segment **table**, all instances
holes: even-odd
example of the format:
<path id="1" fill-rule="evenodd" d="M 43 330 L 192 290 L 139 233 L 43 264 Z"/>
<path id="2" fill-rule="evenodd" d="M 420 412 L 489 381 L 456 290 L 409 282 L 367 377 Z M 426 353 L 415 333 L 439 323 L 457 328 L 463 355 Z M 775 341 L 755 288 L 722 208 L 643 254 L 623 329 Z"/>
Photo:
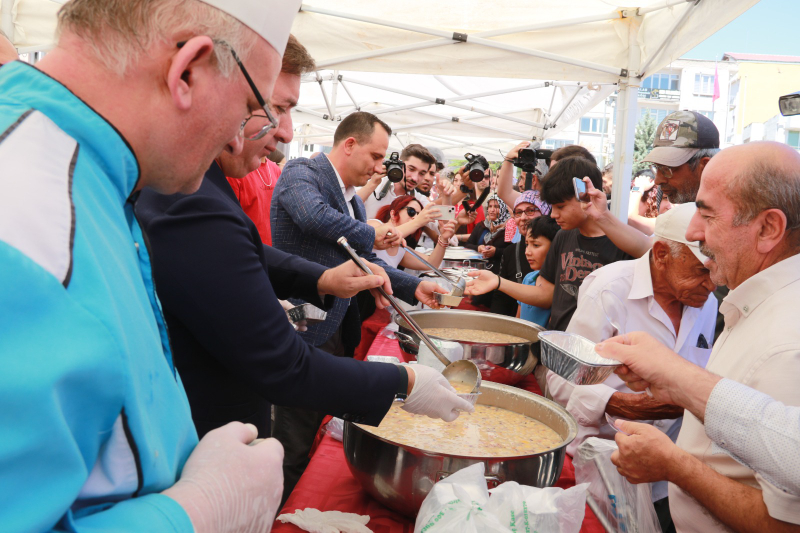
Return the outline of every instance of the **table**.
<path id="1" fill-rule="evenodd" d="M 413 533 L 414 520 L 399 514 L 383 506 L 364 491 L 358 481 L 352 476 L 344 456 L 343 445 L 328 435 L 323 435 L 314 451 L 308 467 L 284 506 L 278 514 L 293 513 L 296 509 L 315 508 L 323 511 L 334 510 L 371 516 L 370 522 L 366 525 L 376 533 Z M 378 334 L 389 321 L 389 313 L 379 309 L 371 318 L 364 322 L 362 329 L 362 343 L 356 353 L 362 359 L 368 355 L 392 355 L 405 360 L 396 340 Z M 575 486 L 575 475 L 571 457 L 566 456 L 561 476 L 555 486 L 567 488 Z M 601 533 L 605 531 L 587 505 L 581 533 Z M 538 384 L 532 374 L 515 385 L 541 395 Z M 278 533 L 299 533 L 302 529 L 290 524 L 283 524 L 276 521 L 271 531 Z"/>

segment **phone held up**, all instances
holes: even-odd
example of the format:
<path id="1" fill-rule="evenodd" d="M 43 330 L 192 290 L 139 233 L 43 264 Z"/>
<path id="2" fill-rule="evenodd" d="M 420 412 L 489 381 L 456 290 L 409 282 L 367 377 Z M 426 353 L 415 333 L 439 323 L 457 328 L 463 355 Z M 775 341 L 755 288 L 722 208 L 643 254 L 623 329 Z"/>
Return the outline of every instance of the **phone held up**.
<path id="1" fill-rule="evenodd" d="M 439 207 L 442 214 L 438 220 L 455 220 L 455 206 L 449 205 L 451 206 L 443 206 Z"/>
<path id="2" fill-rule="evenodd" d="M 573 179 L 573 183 L 575 194 L 576 199 L 580 202 L 587 203 L 590 201 L 590 197 L 587 191 L 585 182 L 579 178 L 575 177 Z"/>

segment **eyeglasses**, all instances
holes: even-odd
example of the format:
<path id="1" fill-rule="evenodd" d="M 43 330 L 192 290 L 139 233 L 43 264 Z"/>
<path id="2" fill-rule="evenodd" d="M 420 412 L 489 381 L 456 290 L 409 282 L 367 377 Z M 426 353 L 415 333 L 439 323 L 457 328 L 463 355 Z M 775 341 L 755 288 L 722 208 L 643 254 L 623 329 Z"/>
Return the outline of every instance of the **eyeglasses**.
<path id="1" fill-rule="evenodd" d="M 229 44 L 224 41 L 218 40 L 213 40 L 214 43 L 228 47 L 233 57 L 245 78 L 259 105 L 264 111 L 266 115 L 258 115 L 252 114 L 241 123 L 239 134 L 243 135 L 246 124 L 252 119 L 256 118 L 267 119 L 268 123 L 264 125 L 253 135 L 245 136 L 247 140 L 258 140 L 264 137 L 270 131 L 278 127 L 279 123 L 272 112 L 269 106 L 258 90 L 254 82 L 235 51 Z M 177 43 L 178 48 L 182 48 L 187 41 Z"/>
<path id="2" fill-rule="evenodd" d="M 654 174 L 660 173 L 667 180 L 671 179 L 673 175 L 673 167 L 669 167 L 664 165 L 652 164 L 651 168 Z"/>
<path id="3" fill-rule="evenodd" d="M 413 218 L 415 216 L 419 213 L 418 212 L 415 208 L 408 206 L 407 206 L 403 209 L 405 209 L 409 216 Z"/>
<path id="4" fill-rule="evenodd" d="M 521 217 L 523 213 L 528 216 L 530 217 L 535 215 L 535 214 L 540 212 L 537 208 L 531 207 L 530 207 L 523 210 L 515 210 L 513 214 L 514 214 L 514 217 Z"/>

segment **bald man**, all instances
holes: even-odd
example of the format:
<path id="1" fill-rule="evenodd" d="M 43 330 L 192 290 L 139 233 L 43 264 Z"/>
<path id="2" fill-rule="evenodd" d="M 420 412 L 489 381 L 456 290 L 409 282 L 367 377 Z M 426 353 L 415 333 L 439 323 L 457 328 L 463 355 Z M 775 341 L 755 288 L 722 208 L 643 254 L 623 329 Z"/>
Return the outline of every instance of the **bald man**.
<path id="1" fill-rule="evenodd" d="M 731 290 L 719 308 L 725 319 L 725 329 L 715 344 L 706 369 L 711 373 L 759 391 L 788 406 L 800 406 L 800 332 L 796 325 L 796 312 L 800 294 L 800 154 L 785 145 L 772 142 L 755 142 L 722 150 L 704 169 L 696 202 L 698 208 L 686 233 L 687 240 L 700 242 L 700 250 L 710 259 L 705 263 L 716 285 L 727 285 Z M 635 483 L 670 480 L 670 507 L 678 532 L 747 531 L 800 531 L 800 497 L 787 489 L 787 480 L 798 477 L 798 472 L 787 470 L 783 476 L 766 478 L 725 453 L 726 441 L 714 446 L 710 437 L 715 433 L 696 416 L 687 410 L 676 445 L 654 427 L 633 423 L 622 424 L 629 437 L 618 433 L 619 454 L 612 457 L 622 474 Z M 630 362 L 633 352 L 645 357 L 655 345 L 650 337 L 637 333 L 625 339 L 625 346 L 607 341 L 597 351 L 607 357 Z M 761 454 L 774 455 L 788 451 L 761 443 Z M 743 429 L 736 438 L 740 441 L 751 437 L 754 430 Z M 736 424 L 734 416 L 721 425 Z"/>
<path id="2" fill-rule="evenodd" d="M 16 48 L 13 44 L 5 34 L 4 32 L 0 31 L 0 66 L 6 63 L 13 61 L 20 59 L 19 58 Z"/>

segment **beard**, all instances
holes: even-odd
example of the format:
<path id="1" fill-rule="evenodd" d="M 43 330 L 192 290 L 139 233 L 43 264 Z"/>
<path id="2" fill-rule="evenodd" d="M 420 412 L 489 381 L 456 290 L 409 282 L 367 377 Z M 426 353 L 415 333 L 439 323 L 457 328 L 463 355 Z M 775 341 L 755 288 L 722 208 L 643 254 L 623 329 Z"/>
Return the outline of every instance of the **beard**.
<path id="1" fill-rule="evenodd" d="M 664 194 L 672 204 L 680 204 L 692 202 L 696 201 L 697 191 L 685 190 L 680 190 L 675 188 L 671 188 L 671 192 L 665 191 L 662 185 L 662 190 Z"/>

